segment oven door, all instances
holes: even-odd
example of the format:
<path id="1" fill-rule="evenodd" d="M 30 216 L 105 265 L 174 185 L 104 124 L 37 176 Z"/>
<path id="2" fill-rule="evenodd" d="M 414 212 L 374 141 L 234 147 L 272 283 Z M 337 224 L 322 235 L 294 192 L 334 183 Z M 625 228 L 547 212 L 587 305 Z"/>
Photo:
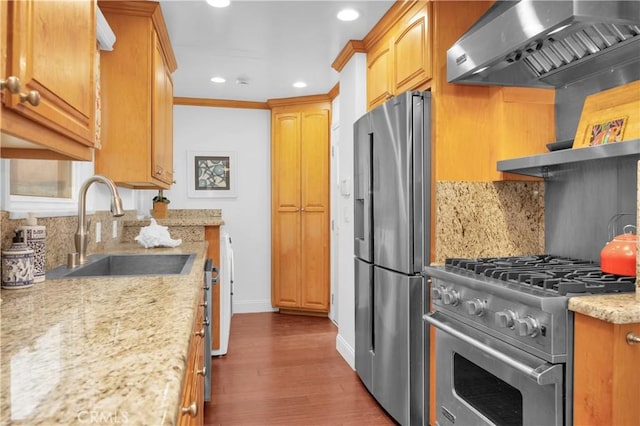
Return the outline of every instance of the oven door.
<path id="1" fill-rule="evenodd" d="M 435 329 L 436 357 L 435 361 L 436 381 L 436 404 L 435 408 L 437 424 L 441 426 L 458 425 L 562 425 L 564 413 L 564 364 L 550 364 L 538 358 L 439 312 L 433 312 L 423 316 Z"/>

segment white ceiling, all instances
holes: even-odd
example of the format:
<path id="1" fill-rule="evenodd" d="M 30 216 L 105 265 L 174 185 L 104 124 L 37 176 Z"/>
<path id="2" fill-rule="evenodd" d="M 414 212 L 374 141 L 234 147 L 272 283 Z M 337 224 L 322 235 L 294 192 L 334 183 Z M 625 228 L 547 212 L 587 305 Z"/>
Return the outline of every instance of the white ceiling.
<path id="1" fill-rule="evenodd" d="M 263 102 L 269 99 L 325 94 L 338 82 L 338 73 L 330 66 L 349 39 L 361 40 L 392 5 L 394 0 L 325 0 L 321 1 L 301 0 L 280 1 L 266 0 L 255 1 L 232 0 L 229 7 L 221 9 L 211 7 L 203 0 L 159 0 L 178 64 L 174 77 L 174 96 Z M 336 17 L 337 12 L 347 7 L 360 11 L 360 18 L 352 22 L 341 22 Z M 209 81 L 214 75 L 226 78 L 227 82 L 219 85 Z M 306 81 L 308 87 L 300 89 L 291 86 L 298 80 Z M 246 79 L 247 85 L 236 84 L 237 79 Z"/>

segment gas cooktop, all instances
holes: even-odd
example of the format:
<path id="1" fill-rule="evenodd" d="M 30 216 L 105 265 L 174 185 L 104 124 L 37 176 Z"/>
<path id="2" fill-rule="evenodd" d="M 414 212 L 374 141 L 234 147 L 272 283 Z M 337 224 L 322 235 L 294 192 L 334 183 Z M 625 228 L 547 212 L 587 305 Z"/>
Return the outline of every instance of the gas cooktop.
<path id="1" fill-rule="evenodd" d="M 590 261 L 546 254 L 541 255 L 474 258 L 448 258 L 445 262 L 445 270 L 456 273 L 482 275 L 514 284 L 543 290 L 546 292 L 561 295 L 586 293 L 593 294 L 628 292 L 635 291 L 636 278 L 609 274 L 602 272 L 598 263 Z"/>

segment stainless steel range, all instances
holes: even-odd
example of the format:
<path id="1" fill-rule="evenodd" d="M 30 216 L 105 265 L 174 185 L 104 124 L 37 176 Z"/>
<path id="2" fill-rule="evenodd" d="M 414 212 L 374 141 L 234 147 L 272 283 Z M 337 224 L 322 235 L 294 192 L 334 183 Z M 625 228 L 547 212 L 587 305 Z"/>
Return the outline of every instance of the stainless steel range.
<path id="1" fill-rule="evenodd" d="M 530 256 L 465 259 L 447 259 L 444 266 L 427 267 L 424 272 L 431 277 L 432 311 L 424 317 L 436 330 L 436 417 L 438 425 L 572 425 L 572 404 L 573 314 L 567 307 L 570 295 L 635 291 L 635 278 L 603 274 L 595 262 L 550 255 Z"/>

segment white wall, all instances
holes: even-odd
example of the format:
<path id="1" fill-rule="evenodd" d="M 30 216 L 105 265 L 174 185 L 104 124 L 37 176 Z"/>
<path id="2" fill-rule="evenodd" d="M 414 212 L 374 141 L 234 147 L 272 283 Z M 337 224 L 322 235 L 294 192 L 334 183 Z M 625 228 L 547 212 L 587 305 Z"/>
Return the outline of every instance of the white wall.
<path id="1" fill-rule="evenodd" d="M 366 55 L 362 53 L 357 53 L 349 61 L 340 73 L 340 94 L 339 141 L 334 142 L 339 148 L 339 177 L 341 189 L 345 188 L 348 195 L 343 192 L 333 200 L 337 205 L 335 223 L 338 228 L 338 248 L 339 254 L 336 274 L 337 280 L 339 330 L 336 342 L 337 349 L 351 367 L 355 369 L 355 310 L 353 240 L 354 231 L 353 220 L 353 123 L 366 112 Z"/>
<path id="2" fill-rule="evenodd" d="M 270 172 L 270 110 L 263 110 L 185 106 L 174 106 L 174 175 L 176 182 L 165 194 L 171 201 L 170 208 L 179 209 L 221 209 L 225 229 L 231 237 L 234 251 L 235 270 L 234 283 L 233 308 L 235 313 L 271 311 L 271 287 Z M 237 167 L 235 177 L 237 196 L 233 198 L 189 198 L 187 189 L 192 177 L 187 176 L 187 159 L 189 151 L 234 151 Z"/>

